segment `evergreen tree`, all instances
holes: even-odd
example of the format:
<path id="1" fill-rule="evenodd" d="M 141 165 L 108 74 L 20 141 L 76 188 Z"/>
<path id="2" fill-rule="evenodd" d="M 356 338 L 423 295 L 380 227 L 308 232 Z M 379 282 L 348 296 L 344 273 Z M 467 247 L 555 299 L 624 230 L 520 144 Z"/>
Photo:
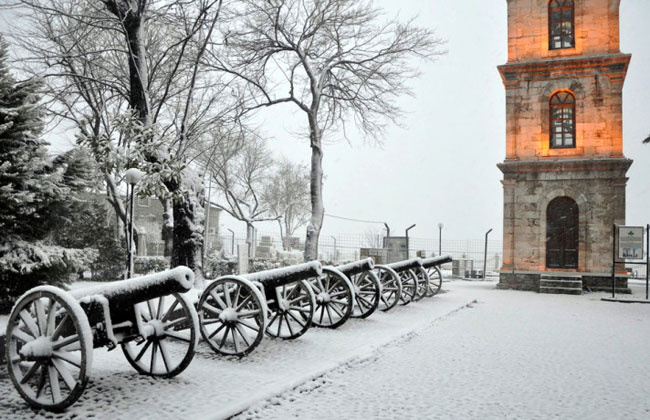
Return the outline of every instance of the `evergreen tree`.
<path id="1" fill-rule="evenodd" d="M 30 288 L 43 283 L 60 284 L 68 280 L 70 276 L 87 266 L 94 258 L 96 251 L 67 248 L 55 245 L 51 240 L 51 230 L 65 214 L 62 210 L 66 208 L 72 194 L 79 185 L 74 171 L 80 168 L 51 163 L 47 156 L 47 144 L 41 137 L 43 129 L 42 112 L 38 96 L 39 83 L 32 81 L 18 83 L 11 74 L 7 65 L 8 53 L 6 43 L 0 37 L 0 233 L 0 311 L 7 310 L 18 296 Z"/>

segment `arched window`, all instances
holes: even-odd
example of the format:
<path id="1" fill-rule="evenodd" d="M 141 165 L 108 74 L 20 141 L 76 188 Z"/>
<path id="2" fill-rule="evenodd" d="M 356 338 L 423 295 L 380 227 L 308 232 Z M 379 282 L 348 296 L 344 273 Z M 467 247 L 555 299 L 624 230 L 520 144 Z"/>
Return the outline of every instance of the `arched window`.
<path id="1" fill-rule="evenodd" d="M 549 4 L 549 50 L 557 49 L 570 48 L 574 47 L 574 0 L 551 0 Z"/>
<path id="2" fill-rule="evenodd" d="M 575 147 L 575 98 L 571 92 L 565 91 L 559 91 L 552 95 L 550 99 L 550 148 L 571 148 Z"/>

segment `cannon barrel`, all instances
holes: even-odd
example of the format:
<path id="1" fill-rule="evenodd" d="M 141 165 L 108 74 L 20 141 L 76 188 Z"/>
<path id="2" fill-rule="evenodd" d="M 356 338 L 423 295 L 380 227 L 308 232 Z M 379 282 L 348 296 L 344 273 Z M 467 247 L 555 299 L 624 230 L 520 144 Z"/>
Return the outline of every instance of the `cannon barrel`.
<path id="1" fill-rule="evenodd" d="M 312 277 L 320 277 L 322 274 L 322 267 L 319 261 L 313 261 L 296 265 L 247 274 L 240 276 L 252 282 L 258 282 L 262 284 L 266 290 L 270 290 L 276 287 L 300 281 Z"/>
<path id="2" fill-rule="evenodd" d="M 447 263 L 452 262 L 452 256 L 448 255 L 444 255 L 442 256 L 430 258 L 426 258 L 421 260 L 422 265 L 424 268 L 428 268 L 441 265 Z"/>
<path id="3" fill-rule="evenodd" d="M 405 260 L 388 264 L 386 265 L 391 268 L 398 273 L 404 271 L 411 269 L 417 268 L 422 266 L 420 258 L 415 258 L 413 259 Z"/>
<path id="4" fill-rule="evenodd" d="M 344 274 L 349 277 L 366 271 L 374 269 L 374 260 L 371 258 L 367 258 L 365 259 L 337 266 L 336 269 Z"/>
<path id="5" fill-rule="evenodd" d="M 191 269 L 184 266 L 179 266 L 173 269 L 129 279 L 112 282 L 100 285 L 82 288 L 71 291 L 71 295 L 77 299 L 89 296 L 100 295 L 106 298 L 109 302 L 114 301 L 127 301 L 132 304 L 156 298 L 173 293 L 183 293 L 189 291 L 192 287 L 194 283 L 194 274 Z"/>

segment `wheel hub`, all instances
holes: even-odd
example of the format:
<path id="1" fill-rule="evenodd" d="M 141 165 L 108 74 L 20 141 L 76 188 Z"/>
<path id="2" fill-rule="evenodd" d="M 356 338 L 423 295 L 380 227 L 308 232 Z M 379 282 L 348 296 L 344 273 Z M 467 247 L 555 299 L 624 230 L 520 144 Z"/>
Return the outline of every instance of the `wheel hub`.
<path id="1" fill-rule="evenodd" d="M 22 358 L 29 361 L 39 359 L 52 357 L 53 353 L 53 344 L 50 338 L 45 336 L 41 336 L 29 342 L 24 344 L 19 351 Z"/>
<path id="2" fill-rule="evenodd" d="M 153 336 L 160 337 L 165 335 L 165 328 L 163 322 L 157 319 L 155 319 L 148 322 L 147 326 L 151 327 L 152 331 L 150 335 L 148 336 Z"/>
<path id="3" fill-rule="evenodd" d="M 355 295 L 359 295 L 361 291 L 360 287 L 358 285 L 354 285 L 354 289 Z"/>
<path id="4" fill-rule="evenodd" d="M 330 295 L 326 292 L 322 292 L 318 294 L 317 298 L 317 302 L 320 304 L 324 304 L 329 303 L 331 299 Z"/>
<path id="5" fill-rule="evenodd" d="M 287 311 L 290 305 L 287 299 L 281 298 L 279 299 L 278 300 L 278 306 L 280 310 L 281 311 Z"/>
<path id="6" fill-rule="evenodd" d="M 235 322 L 238 318 L 237 311 L 233 308 L 227 308 L 223 310 L 219 316 L 220 320 L 225 323 L 231 323 Z"/>

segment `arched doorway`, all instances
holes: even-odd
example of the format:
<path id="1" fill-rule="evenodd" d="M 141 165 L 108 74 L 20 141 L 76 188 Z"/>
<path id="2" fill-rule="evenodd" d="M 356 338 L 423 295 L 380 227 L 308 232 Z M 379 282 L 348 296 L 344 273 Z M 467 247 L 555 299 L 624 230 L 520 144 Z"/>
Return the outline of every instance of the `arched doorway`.
<path id="1" fill-rule="evenodd" d="M 577 203 L 572 199 L 568 197 L 557 197 L 550 202 L 547 207 L 546 258 L 546 268 L 572 269 L 578 268 L 579 228 L 579 216 Z"/>

